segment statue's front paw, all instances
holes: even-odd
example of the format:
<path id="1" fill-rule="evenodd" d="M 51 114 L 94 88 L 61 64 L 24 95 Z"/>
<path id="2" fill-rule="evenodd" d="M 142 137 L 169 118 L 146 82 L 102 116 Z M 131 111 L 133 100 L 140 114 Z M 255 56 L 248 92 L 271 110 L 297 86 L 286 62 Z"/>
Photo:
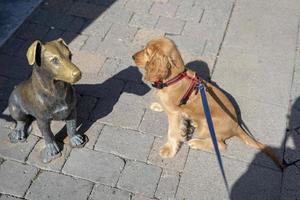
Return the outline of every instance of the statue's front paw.
<path id="1" fill-rule="evenodd" d="M 8 136 L 11 143 L 25 142 L 26 140 L 26 132 L 25 134 L 24 130 L 18 130 L 17 129 L 13 130 L 12 132 L 10 132 Z"/>
<path id="2" fill-rule="evenodd" d="M 70 145 L 73 147 L 80 148 L 84 146 L 88 140 L 87 137 L 77 134 L 78 135 L 74 135 L 71 139 L 70 137 Z"/>
<path id="3" fill-rule="evenodd" d="M 53 160 L 61 156 L 60 150 L 56 142 L 54 142 L 46 144 L 46 147 L 42 150 L 41 155 L 43 163 L 48 163 Z"/>

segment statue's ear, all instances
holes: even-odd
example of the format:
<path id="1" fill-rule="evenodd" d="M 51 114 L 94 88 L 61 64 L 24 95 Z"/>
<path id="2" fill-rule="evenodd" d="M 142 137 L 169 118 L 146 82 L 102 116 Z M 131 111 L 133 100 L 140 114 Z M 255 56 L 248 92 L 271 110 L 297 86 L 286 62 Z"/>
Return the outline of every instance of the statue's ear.
<path id="1" fill-rule="evenodd" d="M 61 43 L 66 47 L 68 48 L 68 46 L 65 41 L 61 38 L 60 38 L 55 41 L 57 41 Z"/>
<path id="2" fill-rule="evenodd" d="M 35 64 L 36 63 L 39 67 L 41 64 L 41 54 L 42 44 L 39 40 L 35 40 L 37 41 L 34 41 L 28 49 L 27 52 L 26 56 L 27 56 L 28 63 L 31 65 Z"/>

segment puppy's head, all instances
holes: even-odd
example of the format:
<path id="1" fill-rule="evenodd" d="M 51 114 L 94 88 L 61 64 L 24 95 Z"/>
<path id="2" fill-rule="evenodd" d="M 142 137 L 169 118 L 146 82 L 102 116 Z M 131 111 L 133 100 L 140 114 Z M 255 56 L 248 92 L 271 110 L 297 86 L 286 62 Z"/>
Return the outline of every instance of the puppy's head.
<path id="1" fill-rule="evenodd" d="M 169 39 L 164 37 L 164 38 L 155 39 L 148 42 L 145 48 L 135 53 L 132 57 L 138 67 L 145 69 L 145 74 L 144 79 L 151 82 L 161 81 L 166 79 L 172 74 L 172 70 L 176 70 L 181 71 L 184 67 L 183 61 L 177 48 L 173 41 Z"/>
<path id="2" fill-rule="evenodd" d="M 34 65 L 36 67 L 44 68 L 48 72 L 49 72 L 54 80 L 58 80 L 70 83 L 74 83 L 78 81 L 81 77 L 81 72 L 76 65 L 71 62 L 71 58 L 72 54 L 63 39 L 59 38 L 59 39 L 48 42 L 44 44 L 38 40 L 32 43 L 27 52 L 27 58 L 30 65 Z"/>

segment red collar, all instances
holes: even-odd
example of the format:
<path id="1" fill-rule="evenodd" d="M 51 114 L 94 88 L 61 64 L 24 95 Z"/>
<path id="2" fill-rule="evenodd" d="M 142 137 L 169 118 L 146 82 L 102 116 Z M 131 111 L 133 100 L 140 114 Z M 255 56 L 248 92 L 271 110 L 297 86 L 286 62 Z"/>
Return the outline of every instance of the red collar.
<path id="1" fill-rule="evenodd" d="M 179 105 L 186 104 L 186 103 L 188 100 L 194 89 L 196 94 L 198 91 L 198 87 L 202 80 L 197 74 L 196 72 L 194 76 L 189 76 L 186 72 L 186 70 L 185 70 L 173 78 L 165 82 L 161 81 L 154 82 L 152 85 L 154 87 L 158 89 L 162 89 L 171 85 L 172 85 L 181 80 L 184 78 L 191 80 L 191 83 L 188 89 L 182 98 Z"/>

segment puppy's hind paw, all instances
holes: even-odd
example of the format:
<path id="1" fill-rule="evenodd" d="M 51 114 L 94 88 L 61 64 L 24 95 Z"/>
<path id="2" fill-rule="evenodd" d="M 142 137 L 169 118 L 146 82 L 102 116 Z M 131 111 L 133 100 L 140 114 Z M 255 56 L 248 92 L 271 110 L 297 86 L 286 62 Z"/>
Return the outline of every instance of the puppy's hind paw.
<path id="1" fill-rule="evenodd" d="M 150 109 L 156 112 L 163 112 L 164 111 L 162 106 L 158 103 L 157 102 L 154 102 L 150 105 Z"/>
<path id="2" fill-rule="evenodd" d="M 176 148 L 171 145 L 171 144 L 168 143 L 164 145 L 160 148 L 160 152 L 159 153 L 161 157 L 166 158 L 171 158 L 175 156 L 176 152 Z"/>

